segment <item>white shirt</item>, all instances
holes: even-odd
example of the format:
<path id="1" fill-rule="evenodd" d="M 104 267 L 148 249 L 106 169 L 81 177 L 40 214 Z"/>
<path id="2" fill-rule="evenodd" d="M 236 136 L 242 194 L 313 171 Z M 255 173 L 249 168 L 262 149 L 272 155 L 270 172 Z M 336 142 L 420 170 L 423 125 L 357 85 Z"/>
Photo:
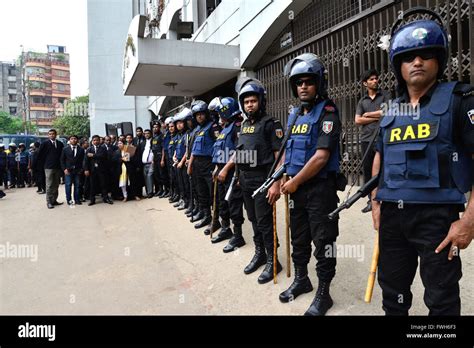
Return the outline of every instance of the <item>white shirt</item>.
<path id="1" fill-rule="evenodd" d="M 152 163 L 153 161 L 153 153 L 151 150 L 151 143 L 152 139 L 147 139 L 146 142 L 144 150 L 142 156 L 142 163 L 147 164 Z"/>

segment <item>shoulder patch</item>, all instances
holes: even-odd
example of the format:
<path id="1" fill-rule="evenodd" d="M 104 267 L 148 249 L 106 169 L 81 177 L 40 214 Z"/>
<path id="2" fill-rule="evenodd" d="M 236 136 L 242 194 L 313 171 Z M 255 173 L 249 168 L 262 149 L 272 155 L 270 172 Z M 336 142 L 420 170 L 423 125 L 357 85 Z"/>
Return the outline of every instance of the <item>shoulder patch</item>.
<path id="1" fill-rule="evenodd" d="M 324 110 L 328 112 L 335 112 L 336 110 L 334 106 L 328 105 L 326 106 L 325 106 Z"/>
<path id="2" fill-rule="evenodd" d="M 474 109 L 473 109 L 469 111 L 468 111 L 467 115 L 470 120 L 471 124 L 473 124 L 474 126 Z"/>
<path id="3" fill-rule="evenodd" d="M 327 134 L 331 133 L 333 129 L 333 121 L 324 121 L 322 127 L 323 132 Z"/>
<path id="4" fill-rule="evenodd" d="M 282 139 L 284 135 L 283 130 L 284 129 L 278 128 L 275 129 L 275 133 L 277 137 L 277 138 Z"/>

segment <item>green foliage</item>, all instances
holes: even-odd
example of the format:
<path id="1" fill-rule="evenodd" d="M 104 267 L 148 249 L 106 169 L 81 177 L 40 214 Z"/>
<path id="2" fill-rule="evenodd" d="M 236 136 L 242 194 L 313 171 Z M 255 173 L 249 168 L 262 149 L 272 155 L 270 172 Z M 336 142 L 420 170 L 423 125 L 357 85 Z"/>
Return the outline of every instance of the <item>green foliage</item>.
<path id="1" fill-rule="evenodd" d="M 64 112 L 64 114 L 55 119 L 53 123 L 53 128 L 57 129 L 58 133 L 65 136 L 74 135 L 90 137 L 90 124 L 88 112 L 89 96 L 80 96 L 67 103 Z"/>
<path id="2" fill-rule="evenodd" d="M 19 117 L 13 116 L 6 112 L 0 111 L 0 133 L 11 134 L 25 133 L 25 122 Z M 36 132 L 36 126 L 30 122 L 26 122 L 26 128 L 29 134 L 32 134 Z"/>

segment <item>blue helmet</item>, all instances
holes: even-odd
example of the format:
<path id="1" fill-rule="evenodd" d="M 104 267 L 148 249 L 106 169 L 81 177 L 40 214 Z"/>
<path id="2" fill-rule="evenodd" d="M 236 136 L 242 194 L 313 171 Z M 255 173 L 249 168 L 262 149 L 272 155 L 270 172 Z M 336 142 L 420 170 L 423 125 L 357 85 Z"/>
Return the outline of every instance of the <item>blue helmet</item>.
<path id="1" fill-rule="evenodd" d="M 194 116 L 198 113 L 202 112 L 208 114 L 208 104 L 201 100 L 196 100 L 192 103 L 191 108 L 193 117 Z"/>
<path id="2" fill-rule="evenodd" d="M 266 110 L 266 90 L 263 85 L 259 80 L 252 78 L 244 78 L 237 81 L 235 89 L 238 94 L 239 104 L 241 110 L 245 112 L 244 105 L 244 98 L 250 95 L 257 95 L 259 99 L 259 105 L 260 111 L 265 112 Z"/>
<path id="3" fill-rule="evenodd" d="M 312 76 L 316 78 L 318 96 L 326 96 L 328 84 L 327 72 L 322 62 L 318 56 L 312 53 L 304 53 L 289 61 L 284 68 L 284 75 L 289 78 L 290 84 L 294 97 L 298 97 L 297 90 L 296 81 L 299 77 L 306 76 Z"/>
<path id="4" fill-rule="evenodd" d="M 417 7 L 404 13 L 402 17 L 393 25 L 389 52 L 389 57 L 391 65 L 399 84 L 404 82 L 401 72 L 401 59 L 404 55 L 409 54 L 415 51 L 428 50 L 434 51 L 437 55 L 439 67 L 438 76 L 439 79 L 443 74 L 447 63 L 449 38 L 447 33 L 443 26 L 443 22 L 440 16 L 432 11 L 422 7 Z M 412 16 L 419 13 L 428 14 L 437 19 L 439 23 L 433 20 L 419 20 L 413 21 L 400 27 L 400 25 L 408 16 Z"/>
<path id="5" fill-rule="evenodd" d="M 220 100 L 220 105 L 218 105 L 216 110 L 219 114 L 220 118 L 224 120 L 228 120 L 241 113 L 238 104 L 235 100 L 236 99 L 229 97 L 227 97 Z"/>

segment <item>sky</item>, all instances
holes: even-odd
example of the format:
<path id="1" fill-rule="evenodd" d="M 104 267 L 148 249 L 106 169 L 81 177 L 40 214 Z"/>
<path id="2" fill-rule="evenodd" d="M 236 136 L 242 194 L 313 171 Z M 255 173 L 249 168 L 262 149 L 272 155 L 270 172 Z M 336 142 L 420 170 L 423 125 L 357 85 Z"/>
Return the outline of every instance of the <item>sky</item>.
<path id="1" fill-rule="evenodd" d="M 88 94 L 88 58 L 87 25 L 87 0 L 0 0 L 0 61 L 10 62 L 16 59 L 20 54 L 23 46 L 25 51 L 31 50 L 39 52 L 46 52 L 48 44 L 53 45 L 66 46 L 66 53 L 70 53 L 71 85 L 71 98 Z"/>

